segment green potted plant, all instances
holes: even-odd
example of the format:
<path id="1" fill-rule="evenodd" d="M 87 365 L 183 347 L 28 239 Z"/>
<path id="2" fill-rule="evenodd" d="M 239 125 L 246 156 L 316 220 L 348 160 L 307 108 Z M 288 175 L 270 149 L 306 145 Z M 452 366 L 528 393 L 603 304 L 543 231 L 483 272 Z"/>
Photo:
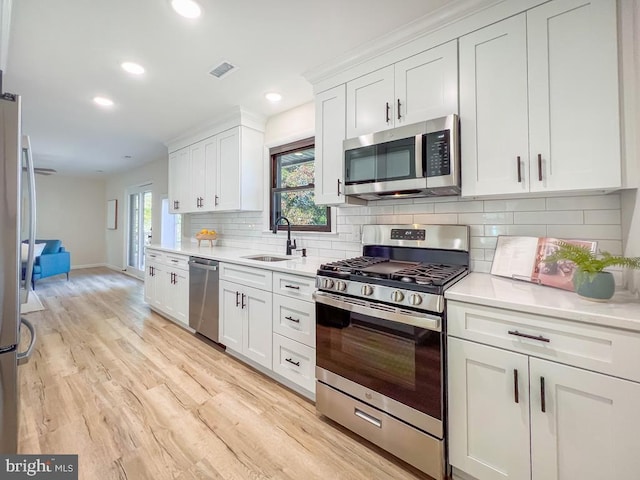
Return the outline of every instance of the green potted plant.
<path id="1" fill-rule="evenodd" d="M 547 264 L 563 260 L 574 262 L 576 268 L 573 278 L 573 283 L 577 294 L 589 299 L 599 301 L 607 301 L 614 295 L 615 283 L 612 273 L 603 269 L 613 266 L 618 266 L 635 269 L 640 269 L 640 257 L 630 257 L 616 256 L 604 251 L 599 255 L 584 247 L 564 242 L 559 242 L 557 250 L 543 260 Z"/>

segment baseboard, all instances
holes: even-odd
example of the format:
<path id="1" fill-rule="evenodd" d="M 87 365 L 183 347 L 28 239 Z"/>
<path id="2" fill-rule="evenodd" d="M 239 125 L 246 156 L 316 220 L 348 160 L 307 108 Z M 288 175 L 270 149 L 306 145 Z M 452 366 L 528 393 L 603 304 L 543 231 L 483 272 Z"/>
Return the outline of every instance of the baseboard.
<path id="1" fill-rule="evenodd" d="M 94 264 L 73 265 L 72 264 L 71 269 L 72 270 L 81 269 L 92 268 L 108 266 L 104 263 L 98 263 Z"/>

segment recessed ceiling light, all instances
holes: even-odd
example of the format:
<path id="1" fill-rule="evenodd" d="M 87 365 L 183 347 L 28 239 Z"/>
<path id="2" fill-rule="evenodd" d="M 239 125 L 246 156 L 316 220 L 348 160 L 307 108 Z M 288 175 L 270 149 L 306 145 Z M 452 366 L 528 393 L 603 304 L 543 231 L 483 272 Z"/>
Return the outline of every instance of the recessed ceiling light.
<path id="1" fill-rule="evenodd" d="M 273 102 L 277 102 L 281 100 L 282 99 L 282 95 L 278 93 L 274 92 L 270 92 L 270 93 L 265 94 L 265 98 L 270 101 Z"/>
<path id="2" fill-rule="evenodd" d="M 130 62 L 124 62 L 120 65 L 125 71 L 134 75 L 142 75 L 145 71 L 145 69 L 140 65 L 136 63 Z"/>
<path id="3" fill-rule="evenodd" d="M 101 106 L 108 107 L 113 106 L 114 102 L 110 99 L 105 97 L 97 96 L 92 100 L 96 103 Z"/>
<path id="4" fill-rule="evenodd" d="M 304 154 L 301 152 L 295 152 L 295 154 L 293 155 L 297 156 L 301 156 Z"/>
<path id="5" fill-rule="evenodd" d="M 172 0 L 171 4 L 174 10 L 179 14 L 184 17 L 193 19 L 199 17 L 201 14 L 201 10 L 199 4 L 192 0 Z"/>

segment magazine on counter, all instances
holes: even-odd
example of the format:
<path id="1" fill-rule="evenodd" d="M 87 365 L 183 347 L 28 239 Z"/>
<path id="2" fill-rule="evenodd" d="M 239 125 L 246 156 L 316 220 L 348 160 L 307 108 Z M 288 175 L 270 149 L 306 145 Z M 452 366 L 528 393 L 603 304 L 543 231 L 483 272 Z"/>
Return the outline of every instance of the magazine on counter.
<path id="1" fill-rule="evenodd" d="M 545 259 L 558 249 L 558 243 L 562 242 L 585 247 L 595 254 L 598 242 L 580 240 L 543 237 L 511 236 L 499 236 L 492 264 L 491 274 L 540 284 L 573 291 L 573 277 L 576 268 L 573 262 L 566 260 L 560 260 L 553 262 L 545 262 Z"/>

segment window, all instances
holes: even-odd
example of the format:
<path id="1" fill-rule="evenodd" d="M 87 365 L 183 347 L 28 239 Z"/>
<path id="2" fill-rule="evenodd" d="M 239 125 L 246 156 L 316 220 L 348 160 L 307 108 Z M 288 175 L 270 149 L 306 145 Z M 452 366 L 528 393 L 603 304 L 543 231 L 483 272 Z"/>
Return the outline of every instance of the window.
<path id="1" fill-rule="evenodd" d="M 271 228 L 278 216 L 285 216 L 291 223 L 291 230 L 304 231 L 330 231 L 331 226 L 330 217 L 330 208 L 322 206 L 315 205 L 314 184 L 314 174 L 315 160 L 314 137 L 289 144 L 270 149 L 271 163 L 271 193 L 270 218 Z M 277 229 L 286 230 L 286 222 L 281 222 Z"/>
<path id="2" fill-rule="evenodd" d="M 141 277 L 144 275 L 144 247 L 150 244 L 152 224 L 152 199 L 151 184 L 130 188 L 128 192 L 128 231 L 127 254 L 127 271 Z"/>

